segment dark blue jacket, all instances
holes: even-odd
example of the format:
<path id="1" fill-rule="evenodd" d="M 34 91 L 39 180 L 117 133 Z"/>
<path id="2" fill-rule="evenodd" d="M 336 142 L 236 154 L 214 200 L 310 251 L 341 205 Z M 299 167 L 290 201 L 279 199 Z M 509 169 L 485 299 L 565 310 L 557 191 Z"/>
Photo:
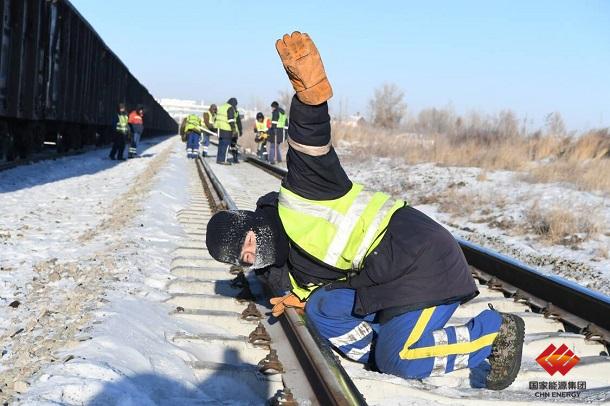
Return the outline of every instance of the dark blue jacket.
<path id="1" fill-rule="evenodd" d="M 477 295 L 478 291 L 464 256 L 457 242 L 446 229 L 421 212 L 409 206 L 405 206 L 394 213 L 382 240 L 372 253 L 368 255 L 359 274 L 352 277 L 350 282 L 357 290 L 354 313 L 361 315 L 379 312 L 380 321 L 385 321 L 396 315 L 409 311 L 457 301 L 464 302 Z M 287 157 L 288 173 L 282 183 L 284 187 L 308 199 L 319 200 L 336 199 L 349 191 L 352 184 L 343 169 L 332 146 L 330 152 L 322 156 L 313 157 L 289 148 Z M 277 213 L 277 193 L 273 192 L 259 199 L 257 211 L 264 214 L 283 236 L 280 240 L 276 266 L 285 266 L 299 283 L 327 283 L 345 276 L 344 272 L 321 263 L 307 254 L 288 244 Z M 290 137 L 301 144 L 319 146 L 327 145 L 330 140 L 330 119 L 326 102 L 318 106 L 304 105 L 295 96 L 291 104 L 289 131 Z"/>

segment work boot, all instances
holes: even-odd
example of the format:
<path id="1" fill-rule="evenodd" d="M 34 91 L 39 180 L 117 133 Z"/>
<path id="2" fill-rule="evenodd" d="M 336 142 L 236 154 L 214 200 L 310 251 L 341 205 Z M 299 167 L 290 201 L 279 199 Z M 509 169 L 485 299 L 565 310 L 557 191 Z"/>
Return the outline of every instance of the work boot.
<path id="1" fill-rule="evenodd" d="M 493 390 L 502 390 L 510 386 L 515 379 L 519 371 L 521 363 L 525 326 L 523 319 L 516 315 L 508 313 L 500 313 L 502 320 L 499 332 L 492 345 L 491 354 L 488 358 L 491 368 L 486 380 L 486 388 Z"/>

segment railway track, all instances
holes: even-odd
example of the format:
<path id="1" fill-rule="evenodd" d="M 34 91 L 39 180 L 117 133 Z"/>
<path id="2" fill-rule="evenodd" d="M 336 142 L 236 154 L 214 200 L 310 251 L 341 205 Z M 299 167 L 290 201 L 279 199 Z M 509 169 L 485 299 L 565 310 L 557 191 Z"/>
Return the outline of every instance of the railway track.
<path id="1" fill-rule="evenodd" d="M 239 376 L 253 392 L 253 400 L 269 399 L 278 404 L 429 404 L 546 403 L 555 391 L 565 393 L 554 401 L 573 403 L 610 401 L 610 359 L 607 354 L 610 299 L 556 278 L 550 278 L 513 261 L 465 242 L 460 242 L 479 282 L 480 296 L 458 309 L 448 324 L 462 324 L 492 303 L 499 311 L 518 313 L 526 321 L 526 339 L 521 372 L 513 385 L 505 391 L 495 392 L 470 387 L 475 378 L 466 369 L 420 381 L 408 380 L 363 369 L 362 365 L 339 357 L 317 339 L 315 332 L 307 327 L 307 320 L 291 309 L 277 324 L 268 318 L 267 298 L 270 293 L 254 275 L 215 262 L 204 248 L 206 220 L 218 209 L 254 209 L 258 197 L 279 187 L 282 170 L 248 156 L 247 162 L 231 166 L 216 165 L 212 160 L 198 159 L 192 185 L 195 197 L 190 208 L 178 214 L 190 240 L 175 252 L 172 272 L 177 278 L 169 288 L 173 296 L 169 302 L 176 306 L 175 316 L 223 327 L 225 333 L 195 336 L 174 336 L 173 340 L 195 352 L 225 354 L 212 361 L 193 362 L 192 366 L 204 376 L 216 375 Z M 566 376 L 550 375 L 535 360 L 551 344 L 559 348 L 563 343 L 581 359 Z"/>

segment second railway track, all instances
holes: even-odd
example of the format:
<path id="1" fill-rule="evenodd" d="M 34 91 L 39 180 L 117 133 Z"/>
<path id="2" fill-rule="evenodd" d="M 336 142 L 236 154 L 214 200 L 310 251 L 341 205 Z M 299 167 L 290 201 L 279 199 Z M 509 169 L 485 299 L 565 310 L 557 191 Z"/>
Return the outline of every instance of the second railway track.
<path id="1" fill-rule="evenodd" d="M 421 381 L 404 379 L 364 369 L 362 365 L 331 354 L 324 345 L 317 355 L 302 346 L 316 344 L 315 337 L 309 336 L 311 343 L 301 342 L 309 335 L 304 319 L 291 312 L 293 328 L 301 328 L 300 338 L 268 321 L 264 289 L 254 275 L 248 275 L 233 284 L 233 293 L 230 280 L 220 283 L 216 273 L 227 275 L 227 266 L 214 262 L 204 249 L 205 225 L 213 209 L 225 208 L 254 209 L 259 196 L 279 188 L 281 171 L 271 171 L 247 162 L 230 166 L 222 166 L 209 159 L 198 163 L 201 180 L 207 193 L 207 198 L 200 197 L 189 210 L 181 213 L 181 220 L 190 231 L 192 250 L 186 246 L 175 259 L 176 268 L 172 271 L 185 279 L 172 285 L 175 293 L 172 303 L 176 304 L 179 317 L 212 320 L 219 308 L 227 314 L 231 311 L 239 319 L 239 310 L 256 309 L 259 315 L 237 322 L 236 337 L 175 337 L 186 342 L 211 342 L 224 339 L 237 355 L 244 351 L 243 359 L 251 366 L 237 368 L 245 375 L 268 369 L 268 360 L 255 366 L 254 361 L 271 353 L 278 356 L 283 374 L 264 378 L 268 396 L 281 404 L 292 404 L 293 399 L 300 404 L 428 404 L 547 403 L 544 393 L 560 388 L 568 395 L 552 400 L 564 403 L 610 402 L 610 359 L 607 354 L 608 332 L 600 326 L 610 315 L 600 313 L 607 298 L 600 296 L 587 299 L 585 289 L 580 289 L 581 297 L 573 296 L 566 299 L 584 301 L 598 311 L 589 318 L 578 316 L 554 305 L 544 297 L 539 297 L 520 290 L 510 278 L 501 278 L 473 268 L 473 273 L 480 283 L 478 297 L 459 308 L 448 324 L 463 324 L 491 303 L 497 310 L 518 313 L 526 321 L 526 334 L 521 372 L 511 387 L 499 392 L 471 388 L 472 377 L 467 369 Z M 551 344 L 558 346 L 565 344 L 580 358 L 580 362 L 565 376 L 551 376 L 536 362 L 536 358 Z M 255 328 L 259 322 L 269 333 L 270 341 L 257 348 L 246 342 L 246 330 Z M 462 243 L 470 263 L 480 257 L 469 253 L 467 243 Z M 206 287 L 206 283 L 199 281 L 201 277 L 216 280 L 214 288 Z M 203 363 L 193 367 L 208 368 L 226 368 Z M 240 296 L 240 304 L 233 298 L 223 298 L 223 292 L 229 292 L 229 296 Z M 249 283 L 246 294 L 240 285 L 245 279 Z M 284 329 L 290 329 L 290 320 L 282 320 Z M 302 360 L 308 356 L 319 359 Z M 575 303 L 576 310 L 584 306 Z M 519 278 L 515 271 L 511 278 Z M 559 294 L 569 295 L 567 290 Z"/>

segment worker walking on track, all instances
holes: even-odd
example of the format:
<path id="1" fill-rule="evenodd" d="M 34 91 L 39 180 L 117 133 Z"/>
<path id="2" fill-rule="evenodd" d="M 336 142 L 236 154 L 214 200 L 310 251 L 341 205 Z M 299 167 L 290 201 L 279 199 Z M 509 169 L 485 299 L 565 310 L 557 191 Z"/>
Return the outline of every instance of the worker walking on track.
<path id="1" fill-rule="evenodd" d="M 119 103 L 117 114 L 114 116 L 112 128 L 114 129 L 113 144 L 109 156 L 111 160 L 124 160 L 124 154 L 125 146 L 129 133 L 128 117 L 124 103 Z"/>
<path id="2" fill-rule="evenodd" d="M 274 316 L 280 316 L 286 307 L 303 308 L 320 335 L 346 357 L 372 366 L 383 372 L 407 378 L 421 378 L 448 373 L 461 368 L 475 368 L 485 374 L 485 387 L 498 390 L 509 386 L 519 372 L 525 325 L 519 316 L 489 309 L 483 311 L 461 326 L 444 326 L 457 308 L 477 295 L 478 291 L 460 247 L 448 231 L 429 217 L 400 200 L 393 200 L 388 194 L 369 192 L 346 176 L 331 142 L 331 128 L 327 102 L 333 93 L 316 47 L 308 35 L 296 32 L 277 41 L 276 47 L 296 93 L 291 105 L 289 130 L 288 171 L 279 190 L 259 198 L 256 211 L 221 211 L 213 216 L 207 226 L 206 243 L 210 254 L 219 261 L 262 269 L 267 268 L 270 276 L 284 271 L 289 282 L 280 284 L 287 291 L 285 296 L 272 299 Z"/>
<path id="3" fill-rule="evenodd" d="M 130 158 L 136 157 L 138 154 L 138 148 L 141 136 L 144 130 L 143 121 L 144 110 L 142 106 L 138 105 L 134 111 L 129 114 L 128 122 L 130 127 L 131 133 L 131 138 L 128 156 Z"/>
<path id="4" fill-rule="evenodd" d="M 271 125 L 269 143 L 269 162 L 272 164 L 282 161 L 281 144 L 283 143 L 288 123 L 287 117 L 285 111 L 279 105 L 277 101 L 273 101 L 271 105 L 272 110 Z"/>
<path id="5" fill-rule="evenodd" d="M 216 133 L 217 131 L 215 124 L 217 112 L 217 107 L 215 104 L 211 104 L 208 111 L 203 113 L 203 117 L 204 129 L 208 131 L 202 131 L 203 143 L 203 150 L 202 154 L 205 158 L 208 156 L 210 139 L 210 133 L 208 132 Z"/>
<path id="6" fill-rule="evenodd" d="M 216 126 L 219 132 L 219 142 L 216 163 L 228 165 L 232 164 L 227 159 L 227 153 L 235 138 L 235 145 L 241 130 L 241 123 L 237 109 L 237 99 L 233 97 L 218 108 L 218 112 L 216 116 Z M 234 155 L 234 161 L 237 161 L 235 153 Z"/>
<path id="7" fill-rule="evenodd" d="M 270 126 L 269 120 L 265 120 L 265 118 L 262 112 L 258 112 L 256 116 L 254 127 L 255 137 L 255 141 L 257 144 L 257 154 L 258 158 L 265 160 L 267 159 L 267 153 L 266 144 L 267 146 L 268 133 Z"/>
<path id="8" fill-rule="evenodd" d="M 191 114 L 185 117 L 182 127 L 183 127 L 184 138 L 186 141 L 186 146 L 187 158 L 194 159 L 198 157 L 199 153 L 199 149 L 200 139 L 202 131 L 204 124 L 202 118 L 201 118 L 194 114 Z"/>

